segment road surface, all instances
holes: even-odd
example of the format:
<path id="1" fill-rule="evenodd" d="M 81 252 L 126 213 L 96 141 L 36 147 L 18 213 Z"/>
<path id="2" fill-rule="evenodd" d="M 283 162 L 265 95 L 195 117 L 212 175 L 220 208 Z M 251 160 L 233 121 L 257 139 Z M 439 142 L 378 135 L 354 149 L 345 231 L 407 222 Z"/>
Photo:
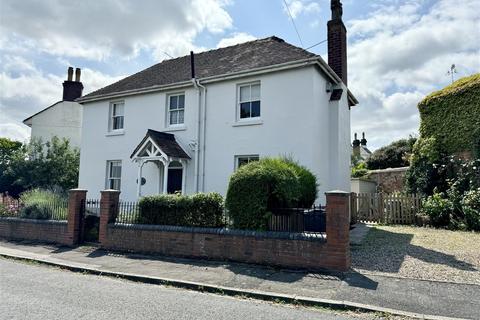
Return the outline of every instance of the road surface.
<path id="1" fill-rule="evenodd" d="M 14 261 L 0 258 L 0 314 L 2 319 L 96 319 L 217 319 L 239 320 L 258 319 L 355 319 L 357 315 L 317 309 L 291 306 L 247 299 L 243 299 L 204 293 L 156 285 L 138 283 L 106 277 L 75 273 L 45 266 Z M 363 319 L 372 317 L 362 314 Z"/>

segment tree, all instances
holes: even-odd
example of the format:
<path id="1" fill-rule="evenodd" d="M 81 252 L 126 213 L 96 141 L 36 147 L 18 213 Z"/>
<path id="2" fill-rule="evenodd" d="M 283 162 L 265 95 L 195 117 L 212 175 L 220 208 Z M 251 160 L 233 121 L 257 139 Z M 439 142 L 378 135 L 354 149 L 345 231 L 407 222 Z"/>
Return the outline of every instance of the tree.
<path id="1" fill-rule="evenodd" d="M 392 168 L 403 167 L 409 166 L 409 155 L 412 153 L 413 147 L 416 141 L 415 137 L 410 136 L 409 138 L 395 141 L 388 145 L 381 148 L 377 150 L 367 159 L 366 163 L 369 170 Z"/>
<path id="2" fill-rule="evenodd" d="M 18 193 L 22 191 L 22 187 L 14 185 L 15 178 L 10 169 L 12 162 L 15 162 L 15 159 L 21 158 L 23 154 L 23 145 L 21 142 L 8 139 L 9 138 L 0 138 L 0 194 L 7 191 L 13 195 L 18 195 Z"/>
<path id="3" fill-rule="evenodd" d="M 5 169 L 0 174 L 0 182 L 3 178 L 10 184 L 2 186 L 1 192 L 7 191 L 14 196 L 23 191 L 35 188 L 43 188 L 47 189 L 58 188 L 66 190 L 76 187 L 78 180 L 79 158 L 79 153 L 78 149 L 72 148 L 68 140 L 54 137 L 49 141 L 44 143 L 40 140 L 33 140 L 27 145 L 21 146 L 9 159 Z"/>

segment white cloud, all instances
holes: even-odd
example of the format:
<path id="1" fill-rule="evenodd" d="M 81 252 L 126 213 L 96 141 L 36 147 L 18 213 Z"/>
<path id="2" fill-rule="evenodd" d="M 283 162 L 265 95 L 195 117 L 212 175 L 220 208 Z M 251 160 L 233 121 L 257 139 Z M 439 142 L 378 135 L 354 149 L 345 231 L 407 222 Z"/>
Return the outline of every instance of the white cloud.
<path id="1" fill-rule="evenodd" d="M 71 2 L 61 0 L 39 1 L 27 0 L 29 1 L 3 0 L 2 5 L 2 17 L 0 21 L 2 32 L 0 43 L 8 43 L 21 41 L 32 46 L 38 50 L 52 54 L 70 57 L 79 57 L 97 60 L 102 60 L 113 54 L 126 57 L 135 57 L 142 48 L 150 49 L 160 57 L 164 57 L 163 50 L 172 55 L 186 54 L 191 48 L 195 49 L 193 42 L 197 34 L 204 31 L 215 33 L 220 33 L 232 26 L 232 19 L 225 9 L 229 2 L 220 0 L 171 0 L 167 1 L 145 0 L 140 4 L 134 0 L 117 1 L 113 0 L 91 1 L 78 1 L 73 6 Z"/>
<path id="2" fill-rule="evenodd" d="M 319 3 L 311 0 L 290 0 L 286 1 L 288 7 L 287 9 L 284 4 L 284 10 L 287 14 L 289 9 L 291 14 L 294 19 L 303 14 L 318 13 L 322 10 Z"/>
<path id="3" fill-rule="evenodd" d="M 0 99 L 0 136 L 6 136 L 15 139 L 24 140 L 29 133 L 29 128 L 20 123 L 22 120 L 35 113 L 62 99 L 62 94 L 63 90 L 62 83 L 66 79 L 66 74 L 61 76 L 54 74 L 41 72 L 36 66 L 22 58 L 6 56 L 5 60 L 7 61 L 3 69 L 0 73 L 0 86 L 1 90 Z M 120 76 L 112 77 L 90 69 L 85 67 L 82 71 L 82 81 L 84 85 L 84 92 L 87 93 L 112 83 L 124 77 Z"/>
<path id="4" fill-rule="evenodd" d="M 256 39 L 256 37 L 247 33 L 239 32 L 241 33 L 235 33 L 229 37 L 221 39 L 217 45 L 217 48 L 225 47 L 230 46 L 241 43 L 251 41 Z"/>
<path id="5" fill-rule="evenodd" d="M 456 64 L 461 77 L 480 71 L 480 45 L 478 41 L 480 37 L 480 4 L 475 0 L 464 0 L 461 5 L 453 1 L 439 0 L 429 8 L 425 6 L 425 2 L 411 1 L 401 2 L 388 0 L 365 18 L 352 20 L 347 23 L 350 38 L 349 49 L 349 86 L 360 101 L 360 105 L 354 108 L 352 114 L 352 132 L 366 131 L 373 148 L 377 148 L 394 140 L 402 138 L 418 131 L 419 117 L 416 106 L 423 97 L 432 91 L 449 84 L 446 72 L 452 63 Z"/>

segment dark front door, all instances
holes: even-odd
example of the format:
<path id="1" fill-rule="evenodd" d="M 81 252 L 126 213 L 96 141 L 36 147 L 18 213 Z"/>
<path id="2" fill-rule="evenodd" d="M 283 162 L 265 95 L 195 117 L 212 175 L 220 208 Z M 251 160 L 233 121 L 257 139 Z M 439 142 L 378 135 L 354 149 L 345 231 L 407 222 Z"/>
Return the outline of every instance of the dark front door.
<path id="1" fill-rule="evenodd" d="M 182 190 L 182 168 L 170 168 L 168 172 L 168 176 L 167 191 L 170 195 L 170 193 L 181 192 Z"/>

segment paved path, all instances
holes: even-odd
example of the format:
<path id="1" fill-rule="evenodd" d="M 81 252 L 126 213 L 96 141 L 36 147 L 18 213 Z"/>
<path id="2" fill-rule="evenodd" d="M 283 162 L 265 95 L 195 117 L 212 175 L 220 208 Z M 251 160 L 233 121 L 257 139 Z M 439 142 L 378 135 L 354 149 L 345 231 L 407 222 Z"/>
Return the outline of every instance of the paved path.
<path id="1" fill-rule="evenodd" d="M 117 319 L 223 319 L 234 320 L 257 319 L 355 319 L 354 315 L 343 314 L 309 308 L 293 307 L 252 300 L 245 300 L 178 289 L 132 282 L 104 277 L 67 272 L 56 269 L 0 259 L 0 312 L 2 319 Z"/>
<path id="2" fill-rule="evenodd" d="M 146 276 L 160 277 L 240 289 L 253 290 L 321 299 L 330 299 L 338 301 L 347 301 L 421 314 L 476 319 L 480 313 L 480 286 L 474 285 L 427 281 L 350 273 L 343 275 L 318 274 L 275 269 L 244 264 L 136 255 L 123 255 L 88 247 L 70 248 L 0 241 L 0 254 L 6 254 L 44 260 L 52 262 L 104 271 L 121 272 Z"/>

